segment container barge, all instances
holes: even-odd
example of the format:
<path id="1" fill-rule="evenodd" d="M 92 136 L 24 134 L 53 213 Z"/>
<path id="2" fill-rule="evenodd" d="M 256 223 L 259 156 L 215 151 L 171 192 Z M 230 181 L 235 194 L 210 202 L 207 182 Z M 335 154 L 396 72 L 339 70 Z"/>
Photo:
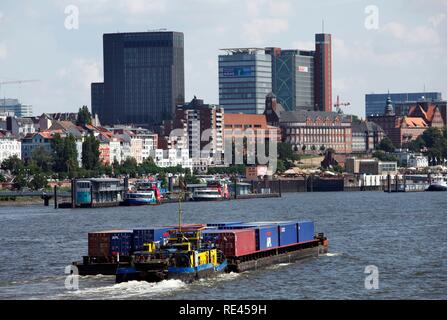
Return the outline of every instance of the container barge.
<path id="1" fill-rule="evenodd" d="M 132 280 L 153 282 L 170 279 L 179 279 L 185 282 L 190 282 L 202 278 L 208 278 L 226 272 L 242 272 L 281 263 L 290 263 L 307 258 L 315 257 L 328 252 L 329 242 L 323 233 L 315 234 L 314 223 L 310 221 L 286 221 L 282 222 L 230 222 L 193 225 L 182 225 L 157 228 L 95 232 L 89 234 L 89 249 L 88 256 L 83 257 L 83 261 L 72 263 L 78 267 L 79 275 L 115 275 L 118 283 Z"/>

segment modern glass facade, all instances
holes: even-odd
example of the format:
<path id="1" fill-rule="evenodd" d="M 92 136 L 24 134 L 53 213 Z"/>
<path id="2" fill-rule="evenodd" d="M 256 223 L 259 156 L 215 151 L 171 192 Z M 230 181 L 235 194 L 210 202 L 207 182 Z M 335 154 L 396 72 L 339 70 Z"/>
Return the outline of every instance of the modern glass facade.
<path id="1" fill-rule="evenodd" d="M 117 124 L 131 124 L 145 126 L 161 123 L 163 120 L 170 119 L 175 111 L 176 106 L 184 103 L 184 38 L 183 33 L 173 32 L 143 32 L 141 33 L 127 33 L 105 34 L 103 38 L 104 52 L 104 107 L 98 114 L 101 122 L 108 125 Z"/>
<path id="2" fill-rule="evenodd" d="M 265 53 L 265 51 L 260 49 L 236 49 L 232 50 L 228 50 L 228 55 L 219 55 L 219 104 L 224 108 L 226 113 L 234 113 L 263 114 L 265 107 L 265 99 L 268 93 L 272 92 L 272 67 L 271 56 Z"/>
<path id="3" fill-rule="evenodd" d="M 272 80 L 273 92 L 281 104 L 287 111 L 304 110 L 314 110 L 315 99 L 314 98 L 314 51 L 290 50 L 284 50 L 279 54 L 272 53 Z"/>
<path id="4" fill-rule="evenodd" d="M 439 92 L 426 92 L 424 93 L 401 93 L 369 94 L 365 95 L 365 108 L 366 116 L 385 115 L 385 109 L 388 96 L 390 96 L 393 104 L 398 104 L 410 102 L 416 102 L 425 100 L 432 101 L 442 101 L 442 94 Z"/>
<path id="5" fill-rule="evenodd" d="M 18 117 L 30 117 L 33 115 L 32 106 L 26 105 L 22 105 L 19 101 L 18 99 L 12 99 L 2 98 L 4 99 L 0 99 L 0 113 L 7 114 L 12 114 Z"/>
<path id="6" fill-rule="evenodd" d="M 105 113 L 104 106 L 104 83 L 92 83 L 91 86 L 91 101 L 92 113 L 93 115 L 98 114 L 98 115 L 103 114 Z"/>

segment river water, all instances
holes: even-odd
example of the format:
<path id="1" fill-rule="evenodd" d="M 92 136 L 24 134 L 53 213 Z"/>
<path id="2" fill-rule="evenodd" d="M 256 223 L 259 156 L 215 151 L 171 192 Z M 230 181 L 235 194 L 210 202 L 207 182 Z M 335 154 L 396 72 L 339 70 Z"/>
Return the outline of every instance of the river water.
<path id="1" fill-rule="evenodd" d="M 87 232 L 118 228 L 123 229 L 171 224 L 177 223 L 177 204 L 149 207 L 90 209 L 55 209 L 39 205 L 29 206 L 0 207 L 0 299 L 227 299 L 447 299 L 447 198 L 445 193 L 414 193 L 388 194 L 380 192 L 346 193 L 305 193 L 287 194 L 277 199 L 245 200 L 215 203 L 187 203 L 183 205 L 185 223 L 203 223 L 217 221 L 259 221 L 301 219 L 310 219 L 316 222 L 317 231 L 326 233 L 330 240 L 330 253 L 324 256 L 291 264 L 272 266 L 265 269 L 238 274 L 227 274 L 214 279 L 188 284 L 172 280 L 154 284 L 134 282 L 114 285 L 114 277 L 101 276 L 81 277 L 79 281 L 79 290 L 71 291 L 65 288 L 65 267 L 75 260 L 79 260 L 87 251 Z M 378 289 L 369 290 L 365 288 L 366 266 L 378 267 Z"/>

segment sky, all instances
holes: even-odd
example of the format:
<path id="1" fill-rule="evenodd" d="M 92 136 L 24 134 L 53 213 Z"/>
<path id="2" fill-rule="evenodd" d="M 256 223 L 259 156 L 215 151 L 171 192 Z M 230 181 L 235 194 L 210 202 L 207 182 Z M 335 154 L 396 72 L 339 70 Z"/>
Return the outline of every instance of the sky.
<path id="1" fill-rule="evenodd" d="M 194 95 L 204 99 L 206 103 L 218 104 L 218 56 L 221 48 L 236 47 L 280 47 L 286 49 L 314 49 L 314 33 L 321 33 L 323 19 L 325 32 L 333 34 L 333 100 L 339 95 L 342 102 L 351 102 L 344 112 L 364 117 L 365 93 L 404 92 L 438 91 L 447 99 L 447 0 L 395 0 L 391 1 L 369 0 L 307 0 L 91 0 L 0 0 L 0 81 L 35 79 L 39 82 L 5 85 L 0 87 L 0 98 L 19 98 L 23 104 L 32 105 L 36 116 L 45 112 L 75 112 L 83 105 L 90 105 L 90 83 L 103 81 L 102 37 L 103 33 L 145 31 L 159 29 L 183 32 L 185 37 L 185 74 L 186 100 L 192 99 Z"/>

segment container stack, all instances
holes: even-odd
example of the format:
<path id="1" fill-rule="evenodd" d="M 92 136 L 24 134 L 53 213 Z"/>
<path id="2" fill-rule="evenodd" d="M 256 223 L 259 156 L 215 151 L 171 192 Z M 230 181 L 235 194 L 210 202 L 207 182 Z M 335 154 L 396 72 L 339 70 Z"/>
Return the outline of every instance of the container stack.
<path id="1" fill-rule="evenodd" d="M 131 253 L 132 249 L 132 236 L 133 232 L 130 230 L 111 230 L 109 231 L 104 231 L 89 233 L 88 236 L 88 255 L 92 257 L 107 257 L 114 256 L 118 255 L 127 256 Z"/>
<path id="2" fill-rule="evenodd" d="M 307 242 L 314 241 L 315 230 L 313 221 L 280 221 L 278 222 L 251 222 L 247 223 L 231 222 L 227 222 L 211 223 L 206 226 L 217 229 L 206 230 L 203 236 L 204 242 L 209 242 L 216 243 L 219 248 L 228 256 L 238 257 L 241 256 L 241 252 L 245 252 L 245 255 L 293 245 Z M 246 250 L 240 250 L 236 252 L 233 248 L 239 248 L 244 245 L 236 242 L 244 240 L 248 245 Z M 254 249 L 250 246 L 254 242 Z M 244 234 L 244 237 L 238 236 Z"/>
<path id="3" fill-rule="evenodd" d="M 145 243 L 154 242 L 159 242 L 162 244 L 169 238 L 172 228 L 164 227 L 159 228 L 139 229 L 133 229 L 133 251 L 142 251 Z"/>

